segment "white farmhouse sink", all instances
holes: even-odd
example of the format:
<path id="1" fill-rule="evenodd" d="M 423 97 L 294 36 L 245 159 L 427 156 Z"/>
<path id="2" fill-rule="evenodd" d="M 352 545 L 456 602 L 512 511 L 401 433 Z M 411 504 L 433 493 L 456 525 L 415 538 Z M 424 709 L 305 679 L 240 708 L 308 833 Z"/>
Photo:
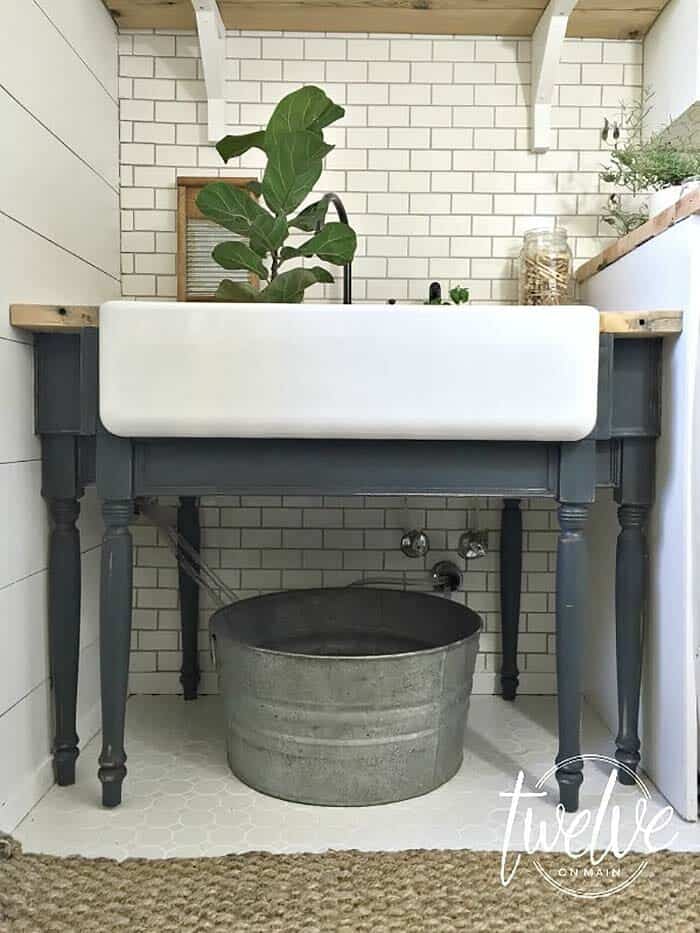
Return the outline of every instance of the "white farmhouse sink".
<path id="1" fill-rule="evenodd" d="M 584 438 L 596 421 L 599 319 L 592 307 L 434 306 L 185 303 L 145 301 L 111 301 L 100 309 L 100 414 L 107 431 L 122 436 L 434 439 L 570 441 Z"/>

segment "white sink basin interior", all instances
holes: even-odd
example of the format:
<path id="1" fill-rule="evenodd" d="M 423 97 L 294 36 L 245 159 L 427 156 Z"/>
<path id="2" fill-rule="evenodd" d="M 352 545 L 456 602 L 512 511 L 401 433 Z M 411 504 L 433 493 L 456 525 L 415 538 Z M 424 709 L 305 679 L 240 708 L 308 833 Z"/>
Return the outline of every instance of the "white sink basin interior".
<path id="1" fill-rule="evenodd" d="M 487 305 L 450 306 L 390 305 L 245 304 L 111 301 L 100 309 L 100 415 L 107 430 L 121 436 L 429 439 L 572 441 L 585 437 L 595 426 L 597 401 L 599 322 L 597 310 L 582 306 L 547 308 Z"/>

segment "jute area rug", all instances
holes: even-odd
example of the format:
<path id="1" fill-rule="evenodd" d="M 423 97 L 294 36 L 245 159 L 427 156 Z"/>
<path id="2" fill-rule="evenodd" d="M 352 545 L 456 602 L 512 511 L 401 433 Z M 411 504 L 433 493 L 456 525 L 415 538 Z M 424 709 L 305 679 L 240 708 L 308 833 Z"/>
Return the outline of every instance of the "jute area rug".
<path id="1" fill-rule="evenodd" d="M 493 852 L 415 850 L 392 853 L 339 852 L 283 855 L 252 853 L 213 858 L 158 860 L 132 859 L 120 862 L 103 859 L 68 858 L 23 854 L 18 844 L 10 842 L 0 860 L 0 932 L 5 933 L 112 933 L 118 931 L 145 933 L 225 931 L 231 933 L 449 933 L 468 931 L 491 933 L 577 933 L 581 931 L 667 931 L 689 933 L 700 930 L 699 856 L 662 852 L 650 857 L 643 873 L 628 888 L 611 896 L 589 900 L 563 894 L 549 886 L 525 857 L 512 883 L 506 889 L 500 884 L 500 854 Z M 550 858 L 549 868 L 572 862 L 565 855 Z"/>

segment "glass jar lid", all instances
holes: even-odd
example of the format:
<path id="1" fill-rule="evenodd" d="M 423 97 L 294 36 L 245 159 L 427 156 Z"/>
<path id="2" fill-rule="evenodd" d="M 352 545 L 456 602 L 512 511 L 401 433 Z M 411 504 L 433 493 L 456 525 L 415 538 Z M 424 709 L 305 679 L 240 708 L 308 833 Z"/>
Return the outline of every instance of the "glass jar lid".
<path id="1" fill-rule="evenodd" d="M 567 241 L 568 233 L 565 227 L 556 227 L 552 228 L 534 228 L 529 230 L 524 233 L 524 240 L 529 242 L 535 240 L 550 240 L 564 243 Z"/>

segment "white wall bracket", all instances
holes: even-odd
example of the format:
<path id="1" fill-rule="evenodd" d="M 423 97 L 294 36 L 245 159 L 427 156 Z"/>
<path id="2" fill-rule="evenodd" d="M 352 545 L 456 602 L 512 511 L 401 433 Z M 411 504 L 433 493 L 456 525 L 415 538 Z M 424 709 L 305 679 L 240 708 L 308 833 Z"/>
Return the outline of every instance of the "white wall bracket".
<path id="1" fill-rule="evenodd" d="M 532 39 L 532 75 L 531 98 L 532 119 L 531 130 L 531 149 L 536 152 L 545 152 L 551 147 L 551 108 L 556 77 L 567 28 L 569 16 L 576 4 L 577 0 L 550 0 L 535 29 Z"/>
<path id="2" fill-rule="evenodd" d="M 216 142 L 224 136 L 226 124 L 225 113 L 226 103 L 225 86 L 226 32 L 216 0 L 191 0 L 195 12 L 208 104 L 208 138 L 210 142 Z"/>

